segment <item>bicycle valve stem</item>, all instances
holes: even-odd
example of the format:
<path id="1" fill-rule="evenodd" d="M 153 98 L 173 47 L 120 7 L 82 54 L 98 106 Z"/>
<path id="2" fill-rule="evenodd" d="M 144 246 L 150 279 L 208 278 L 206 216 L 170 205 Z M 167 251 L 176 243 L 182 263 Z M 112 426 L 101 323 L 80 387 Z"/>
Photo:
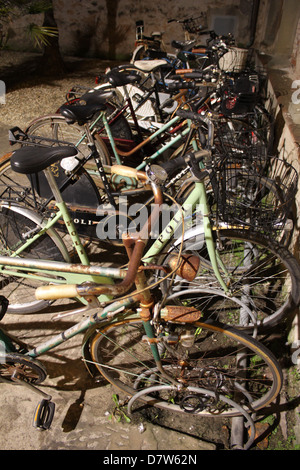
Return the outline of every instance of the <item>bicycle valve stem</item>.
<path id="1" fill-rule="evenodd" d="M 176 269 L 175 273 L 179 276 L 188 281 L 193 281 L 196 277 L 198 273 L 200 265 L 200 258 L 194 255 L 188 254 L 183 254 L 180 258 L 178 263 L 178 256 L 172 256 L 168 262 L 168 264 L 172 270 Z M 178 264 L 178 269 L 175 268 Z"/>

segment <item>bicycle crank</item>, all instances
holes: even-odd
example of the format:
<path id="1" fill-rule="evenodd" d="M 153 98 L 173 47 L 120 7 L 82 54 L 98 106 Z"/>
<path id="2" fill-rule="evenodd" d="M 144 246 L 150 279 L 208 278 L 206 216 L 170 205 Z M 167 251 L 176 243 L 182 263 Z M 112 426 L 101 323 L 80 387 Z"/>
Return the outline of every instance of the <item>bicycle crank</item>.
<path id="1" fill-rule="evenodd" d="M 34 415 L 33 426 L 40 429 L 45 430 L 50 428 L 54 416 L 55 408 L 55 404 L 51 401 L 52 397 L 38 388 L 35 384 L 43 381 L 46 376 L 46 371 L 42 365 L 37 360 L 23 354 L 13 353 L 7 353 L 3 359 L 2 366 L 0 372 L 0 382 L 10 384 L 15 383 L 26 387 L 30 390 L 42 396 L 43 398 L 37 406 Z"/>

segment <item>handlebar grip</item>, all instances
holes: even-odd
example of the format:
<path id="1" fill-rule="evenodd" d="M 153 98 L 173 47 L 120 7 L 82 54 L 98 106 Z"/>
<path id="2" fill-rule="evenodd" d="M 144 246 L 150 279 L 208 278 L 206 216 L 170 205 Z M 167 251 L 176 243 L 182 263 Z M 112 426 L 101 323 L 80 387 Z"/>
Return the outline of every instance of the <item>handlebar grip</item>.
<path id="1" fill-rule="evenodd" d="M 37 288 L 35 292 L 35 296 L 37 300 L 52 300 L 64 298 L 73 298 L 78 296 L 76 285 L 71 285 L 67 284 L 65 285 L 56 285 L 42 286 Z"/>
<path id="2" fill-rule="evenodd" d="M 193 48 L 191 52 L 193 53 L 204 54 L 205 54 L 211 50 L 208 48 L 202 47 L 200 48 Z"/>
<path id="3" fill-rule="evenodd" d="M 184 157 L 176 157 L 176 158 L 167 162 L 161 164 L 160 166 L 167 172 L 168 176 L 172 174 L 176 169 L 181 168 L 184 166 L 185 166 L 185 161 Z"/>
<path id="4" fill-rule="evenodd" d="M 203 120 L 203 117 L 197 113 L 196 112 L 180 109 L 179 108 L 176 112 L 176 115 L 185 119 L 198 120 Z"/>
<path id="5" fill-rule="evenodd" d="M 175 71 L 176 75 L 180 75 L 184 74 L 185 75 L 186 73 L 190 73 L 194 71 L 194 69 L 178 69 Z"/>
<path id="6" fill-rule="evenodd" d="M 173 91 L 178 91 L 188 89 L 192 89 L 194 88 L 194 84 L 191 82 L 180 82 L 182 81 L 178 82 L 168 83 L 167 88 L 168 86 L 168 90 Z M 164 106 L 162 107 L 166 106 L 164 102 Z"/>
<path id="7" fill-rule="evenodd" d="M 188 72 L 185 74 L 185 78 L 200 79 L 204 78 L 204 76 L 203 72 Z"/>
<path id="8" fill-rule="evenodd" d="M 174 158 L 174 159 L 164 163 L 161 163 L 160 166 L 170 175 L 176 170 L 180 169 L 186 166 L 190 161 L 195 161 L 193 162 L 198 163 L 204 158 L 210 156 L 210 151 L 203 149 L 200 150 L 191 152 L 190 152 L 183 156 L 181 156 Z"/>
<path id="9" fill-rule="evenodd" d="M 111 173 L 126 177 L 130 177 L 132 178 L 146 180 L 147 178 L 145 172 L 140 171 L 134 168 L 121 165 L 115 165 L 111 166 Z"/>

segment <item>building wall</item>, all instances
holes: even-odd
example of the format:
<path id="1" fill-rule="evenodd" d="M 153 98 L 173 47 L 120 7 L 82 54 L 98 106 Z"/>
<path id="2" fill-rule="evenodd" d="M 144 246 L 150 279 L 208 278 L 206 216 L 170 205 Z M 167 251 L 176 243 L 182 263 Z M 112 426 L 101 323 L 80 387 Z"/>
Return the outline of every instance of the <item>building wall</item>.
<path id="1" fill-rule="evenodd" d="M 197 17 L 204 12 L 204 17 L 200 22 L 206 27 L 212 28 L 216 17 L 225 15 L 229 21 L 231 17 L 236 18 L 234 32 L 239 42 L 249 41 L 249 32 L 252 4 L 252 0 L 203 0 L 199 1 L 191 0 L 182 1 L 170 0 L 163 2 L 159 0 L 153 0 L 149 3 L 145 0 L 88 0 L 83 3 L 79 0 L 68 2 L 64 0 L 53 0 L 56 19 L 60 29 L 62 50 L 68 53 L 80 53 L 84 55 L 90 55 L 123 57 L 132 52 L 135 39 L 135 22 L 141 19 L 145 21 L 145 33 L 149 35 L 153 31 L 164 31 L 164 41 L 169 49 L 172 39 L 184 39 L 184 35 L 180 25 L 176 23 L 168 23 L 168 18 L 182 19 L 188 17 Z"/>
<path id="2" fill-rule="evenodd" d="M 60 46 L 63 54 L 85 56 L 96 56 L 101 58 L 120 59 L 128 57 L 133 50 L 135 39 L 135 22 L 141 19 L 145 22 L 145 34 L 149 35 L 153 31 L 164 31 L 164 40 L 168 50 L 172 50 L 170 44 L 173 39 L 184 40 L 184 34 L 179 23 L 167 23 L 170 18 L 181 19 L 189 17 L 197 17 L 204 13 L 200 21 L 204 28 L 214 29 L 217 23 L 226 32 L 228 26 L 234 34 L 239 45 L 247 46 L 251 40 L 251 25 L 252 9 L 257 0 L 184 0 L 168 0 L 164 2 L 160 0 L 149 1 L 141 0 L 53 0 L 54 11 L 60 34 Z M 24 25 L 35 20 L 32 16 L 19 19 L 11 25 L 11 37 L 8 44 L 14 48 L 25 50 L 32 48 L 29 39 L 24 32 Z M 41 16 L 36 16 L 37 23 L 41 21 Z"/>

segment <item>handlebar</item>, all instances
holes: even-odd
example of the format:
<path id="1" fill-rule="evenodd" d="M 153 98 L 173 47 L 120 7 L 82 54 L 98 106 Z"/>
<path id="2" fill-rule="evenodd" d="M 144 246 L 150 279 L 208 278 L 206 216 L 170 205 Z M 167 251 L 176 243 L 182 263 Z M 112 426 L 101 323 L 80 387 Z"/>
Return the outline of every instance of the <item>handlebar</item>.
<path id="1" fill-rule="evenodd" d="M 201 87 L 202 85 L 215 87 L 219 78 L 219 72 L 214 69 L 208 70 L 203 71 L 198 69 L 176 69 L 176 74 L 168 78 L 175 80 L 167 84 L 168 89 L 171 91 L 186 89 L 195 89 Z"/>
<path id="2" fill-rule="evenodd" d="M 143 181 L 146 181 L 148 178 L 145 172 L 137 170 L 137 169 L 120 165 L 113 165 L 111 168 L 111 173 L 114 174 L 121 176 L 134 178 L 135 179 Z"/>
<path id="3" fill-rule="evenodd" d="M 79 285 L 59 285 L 43 286 L 36 289 L 35 295 L 38 300 L 52 300 L 62 298 L 71 298 L 81 296 L 87 297 L 94 296 L 98 296 L 102 294 L 107 294 L 116 297 L 125 294 L 131 289 L 134 284 L 141 261 L 146 243 L 151 229 L 151 224 L 156 221 L 159 216 L 163 199 L 161 191 L 157 184 L 151 179 L 151 185 L 154 196 L 154 209 L 145 223 L 139 232 L 135 234 L 128 234 L 123 237 L 123 242 L 129 257 L 129 262 L 125 278 L 117 285 L 90 283 L 86 283 Z M 113 173 L 124 176 L 130 176 L 144 181 L 148 181 L 148 177 L 146 173 L 132 168 L 120 165 L 114 165 L 111 169 Z"/>
<path id="4" fill-rule="evenodd" d="M 174 171 L 188 166 L 199 180 L 203 180 L 206 176 L 207 172 L 199 169 L 199 164 L 205 157 L 209 157 L 211 154 L 211 152 L 207 150 L 198 150 L 200 151 L 186 153 L 186 155 L 177 157 L 167 162 L 161 164 L 161 166 L 166 172 L 170 177 Z"/>

